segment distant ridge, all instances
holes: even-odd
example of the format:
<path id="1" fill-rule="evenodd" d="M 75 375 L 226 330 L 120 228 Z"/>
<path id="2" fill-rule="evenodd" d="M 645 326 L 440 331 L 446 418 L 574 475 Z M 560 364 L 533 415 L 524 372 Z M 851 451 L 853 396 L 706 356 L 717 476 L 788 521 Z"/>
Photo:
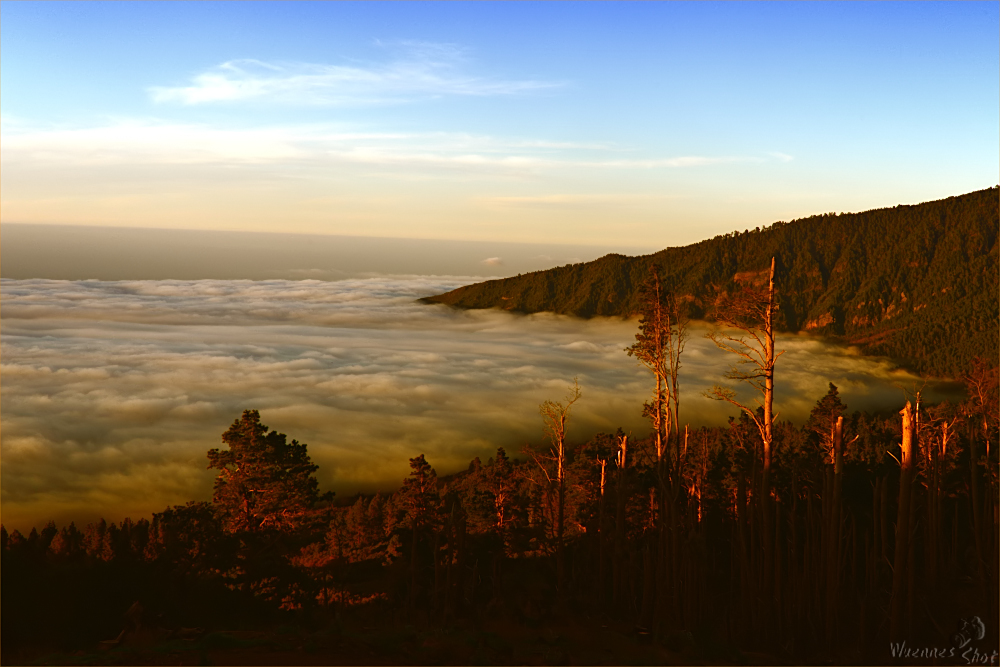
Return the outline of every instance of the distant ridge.
<path id="1" fill-rule="evenodd" d="M 422 300 L 466 309 L 497 308 L 523 313 L 548 311 L 579 316 L 630 316 L 637 312 L 636 289 L 655 263 L 674 281 L 692 319 L 709 319 L 716 294 L 735 288 L 739 282 L 761 279 L 773 256 L 777 257 L 781 331 L 805 331 L 837 337 L 862 348 L 863 353 L 890 356 L 911 369 L 929 374 L 956 377 L 967 369 L 972 358 L 978 355 L 996 366 L 1000 352 L 1000 279 L 997 242 L 1000 229 L 1000 187 L 934 201 L 856 213 L 819 215 L 745 232 L 734 232 L 684 247 L 668 248 L 651 255 L 633 257 L 611 254 L 596 260 L 470 285 Z"/>

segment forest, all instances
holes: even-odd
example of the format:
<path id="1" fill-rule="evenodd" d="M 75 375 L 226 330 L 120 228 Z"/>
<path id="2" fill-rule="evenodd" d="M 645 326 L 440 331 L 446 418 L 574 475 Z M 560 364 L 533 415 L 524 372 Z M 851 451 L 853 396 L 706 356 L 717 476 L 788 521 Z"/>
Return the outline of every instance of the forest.
<path id="1" fill-rule="evenodd" d="M 261 424 L 259 412 L 246 409 L 222 435 L 222 448 L 207 451 L 208 467 L 217 472 L 211 501 L 192 501 L 142 519 L 32 529 L 27 536 L 1 527 L 3 661 L 45 664 L 799 664 L 998 664 L 998 442 L 1000 438 L 1000 395 L 995 338 L 985 335 L 994 355 L 972 359 L 960 374 L 967 396 L 959 404 L 926 404 L 918 393 L 887 415 L 850 411 L 832 382 L 803 425 L 781 421 L 772 396 L 782 370 L 775 338 L 785 301 L 799 298 L 783 289 L 777 256 L 757 279 L 714 300 L 713 318 L 723 324 L 712 339 L 736 361 L 728 379 L 745 385 L 761 400 L 749 404 L 723 384 L 709 395 L 740 410 L 726 427 L 690 428 L 682 419 L 684 387 L 677 382 L 687 333 L 686 295 L 663 265 L 654 265 L 633 295 L 641 317 L 635 340 L 621 358 L 649 369 L 648 433 L 600 433 L 578 443 L 566 439 L 575 404 L 587 400 L 587 388 L 567 380 L 567 394 L 539 405 L 539 440 L 514 453 L 500 448 L 485 462 L 475 458 L 464 471 L 439 477 L 423 453 L 410 458 L 410 474 L 395 491 L 339 498 L 319 488 L 307 446 Z"/>
<path id="2" fill-rule="evenodd" d="M 1000 332 L 997 287 L 1000 282 L 1000 250 L 996 241 L 1000 224 L 1000 190 L 996 187 L 937 201 L 857 213 L 820 215 L 715 237 L 690 246 L 669 248 L 648 256 L 609 255 L 593 261 L 470 285 L 424 300 L 464 308 L 498 308 L 527 313 L 549 311 L 585 317 L 637 315 L 640 311 L 636 290 L 655 265 L 661 267 L 665 278 L 671 280 L 689 318 L 712 320 L 714 300 L 749 283 L 759 282 L 771 258 L 775 256 L 782 297 L 776 325 L 779 331 L 809 331 L 859 346 L 864 354 L 889 356 L 908 369 L 941 377 L 959 378 L 976 356 L 995 359 Z"/>

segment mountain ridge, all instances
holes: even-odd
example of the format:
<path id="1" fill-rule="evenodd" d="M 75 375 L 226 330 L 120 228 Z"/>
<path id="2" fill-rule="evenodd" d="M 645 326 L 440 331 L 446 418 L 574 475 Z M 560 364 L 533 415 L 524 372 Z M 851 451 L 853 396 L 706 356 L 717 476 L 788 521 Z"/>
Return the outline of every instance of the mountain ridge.
<path id="1" fill-rule="evenodd" d="M 1000 281 L 998 243 L 1000 228 L 1000 186 L 929 202 L 851 213 L 817 215 L 742 232 L 732 232 L 686 246 L 666 248 L 653 254 L 631 257 L 613 253 L 592 261 L 467 285 L 446 293 L 420 299 L 426 303 L 441 303 L 464 309 L 499 308 L 520 313 L 547 311 L 584 317 L 637 315 L 637 289 L 655 263 L 671 282 L 690 318 L 711 320 L 714 299 L 744 283 L 763 281 L 772 256 L 776 257 L 779 300 L 778 327 L 780 331 L 824 334 L 858 346 L 866 354 L 887 356 L 920 373 L 958 377 L 977 355 L 996 365 L 1000 338 Z"/>

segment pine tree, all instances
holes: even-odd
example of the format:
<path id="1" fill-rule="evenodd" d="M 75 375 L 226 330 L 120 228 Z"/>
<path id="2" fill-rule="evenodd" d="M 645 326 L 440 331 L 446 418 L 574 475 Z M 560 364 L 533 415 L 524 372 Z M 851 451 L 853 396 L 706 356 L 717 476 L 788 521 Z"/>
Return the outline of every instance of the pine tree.
<path id="1" fill-rule="evenodd" d="M 644 416 L 649 417 L 654 427 L 657 462 L 664 460 L 667 439 L 679 432 L 679 402 L 678 377 L 680 366 L 680 356 L 685 346 L 687 321 L 680 316 L 674 293 L 663 284 L 659 268 L 654 265 L 649 276 L 641 286 L 639 295 L 641 314 L 636 342 L 625 350 L 629 356 L 633 356 L 654 374 L 656 385 L 652 400 L 644 404 Z"/>
<path id="2" fill-rule="evenodd" d="M 805 427 L 814 446 L 820 446 L 827 455 L 831 454 L 833 428 L 839 418 L 846 414 L 847 406 L 840 400 L 838 387 L 830 382 L 828 393 L 816 403 L 810 414 Z"/>
<path id="3" fill-rule="evenodd" d="M 14 553 L 23 549 L 26 541 L 22 533 L 18 529 L 14 529 L 12 533 L 9 536 L 7 543 L 7 548 Z"/>
<path id="4" fill-rule="evenodd" d="M 150 524 L 148 520 L 143 518 L 139 520 L 130 527 L 128 550 L 132 557 L 139 560 L 143 560 L 145 551 L 149 538 L 149 532 Z"/>
<path id="5" fill-rule="evenodd" d="M 208 453 L 209 467 L 220 470 L 214 485 L 213 502 L 221 517 L 225 530 L 232 533 L 267 531 L 295 532 L 307 526 L 320 517 L 316 507 L 319 500 L 327 500 L 332 494 L 320 495 L 314 474 L 319 467 L 310 460 L 306 445 L 294 440 L 289 444 L 285 436 L 260 423 L 259 413 L 255 410 L 246 410 L 221 437 L 229 450 L 212 449 Z"/>
<path id="6" fill-rule="evenodd" d="M 487 476 L 490 494 L 492 495 L 495 520 L 494 529 L 503 541 L 507 527 L 511 520 L 511 508 L 515 481 L 514 476 L 514 471 L 504 449 L 499 447 L 496 456 L 487 467 Z"/>
<path id="7" fill-rule="evenodd" d="M 60 559 L 66 558 L 70 555 L 72 545 L 68 530 L 64 527 L 52 540 L 49 545 L 49 551 L 55 558 Z"/>
<path id="8" fill-rule="evenodd" d="M 52 541 L 59 532 L 54 521 L 50 520 L 39 534 L 39 548 L 42 552 L 47 551 Z"/>
<path id="9" fill-rule="evenodd" d="M 410 460 L 411 473 L 409 477 L 404 480 L 403 493 L 405 500 L 407 522 L 412 529 L 421 529 L 432 524 L 439 499 L 437 488 L 437 476 L 435 471 L 425 459 L 423 454 Z"/>
<path id="10" fill-rule="evenodd" d="M 573 388 L 566 397 L 566 403 L 547 400 L 540 405 L 540 413 L 543 418 L 545 432 L 551 443 L 550 456 L 540 456 L 532 451 L 528 451 L 548 480 L 550 487 L 554 485 L 556 494 L 555 533 L 557 579 L 557 589 L 561 599 L 565 594 L 565 549 L 564 538 L 565 526 L 567 458 L 566 445 L 567 423 L 570 409 L 581 396 L 578 380 L 574 379 Z M 550 473 L 547 464 L 555 463 L 554 474 Z"/>
<path id="11" fill-rule="evenodd" d="M 410 570 L 411 580 L 410 601 L 411 609 L 415 608 L 418 589 L 418 552 L 420 540 L 424 538 L 426 532 L 433 530 L 436 524 L 437 512 L 440 500 L 437 488 L 437 475 L 422 453 L 418 457 L 410 459 L 411 474 L 404 482 L 402 493 L 406 515 L 406 525 L 411 529 L 411 555 Z"/>
<path id="12" fill-rule="evenodd" d="M 102 517 L 99 522 L 88 524 L 85 530 L 83 538 L 83 546 L 84 550 L 88 556 L 96 558 L 100 556 L 103 550 L 103 546 L 104 536 L 107 530 L 107 523 Z"/>
<path id="13" fill-rule="evenodd" d="M 108 525 L 103 537 L 102 544 L 98 556 L 104 561 L 109 562 L 116 559 L 118 555 L 119 527 L 113 522 Z"/>

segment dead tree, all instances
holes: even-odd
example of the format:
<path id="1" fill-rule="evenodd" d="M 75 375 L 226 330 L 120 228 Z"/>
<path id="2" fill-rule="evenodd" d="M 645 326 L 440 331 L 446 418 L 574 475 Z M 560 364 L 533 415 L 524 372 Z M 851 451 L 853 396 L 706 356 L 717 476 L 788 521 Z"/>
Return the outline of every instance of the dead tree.
<path id="1" fill-rule="evenodd" d="M 678 377 L 680 366 L 680 356 L 685 346 L 687 321 L 680 315 L 675 296 L 671 290 L 665 289 L 658 268 L 654 265 L 649 276 L 640 290 L 641 317 L 635 343 L 624 350 L 629 356 L 633 356 L 654 374 L 656 385 L 651 402 L 645 403 L 645 413 L 650 419 L 654 427 L 657 461 L 663 460 L 667 442 L 671 432 L 676 436 L 679 432 L 679 402 Z"/>
<path id="2" fill-rule="evenodd" d="M 598 519 L 598 537 L 597 541 L 598 557 L 597 601 L 599 608 L 604 601 L 606 582 L 606 527 L 605 510 L 606 470 L 608 459 L 598 457 L 597 461 L 600 466 L 600 477 Z"/>
<path id="3" fill-rule="evenodd" d="M 679 577 L 676 564 L 679 559 L 678 526 L 676 505 L 684 452 L 681 448 L 679 433 L 679 392 L 678 379 L 681 355 L 686 341 L 686 319 L 681 317 L 674 293 L 665 287 L 658 268 L 654 265 L 640 292 L 641 317 L 635 343 L 625 350 L 654 374 L 655 388 L 651 401 L 644 404 L 644 413 L 651 421 L 654 433 L 658 486 L 655 499 L 655 542 L 645 545 L 644 558 L 656 566 L 646 568 L 645 586 L 658 588 L 657 596 L 664 604 L 657 612 L 662 612 L 668 598 L 678 599 L 670 593 L 676 590 Z M 653 608 L 648 602 L 644 604 L 644 625 L 652 622 Z"/>
<path id="4" fill-rule="evenodd" d="M 759 417 L 756 410 L 737 400 L 735 390 L 714 385 L 707 393 L 708 398 L 727 401 L 743 410 L 753 421 L 759 430 L 763 445 L 763 462 L 764 480 L 769 479 L 773 439 L 772 430 L 776 416 L 773 412 L 774 378 L 774 368 L 776 360 L 784 351 L 775 352 L 774 341 L 773 314 L 776 310 L 774 278 L 775 261 L 772 257 L 767 290 L 763 292 L 749 288 L 734 296 L 725 297 L 717 303 L 716 318 L 727 327 L 740 330 L 743 334 L 733 335 L 716 330 L 707 335 L 718 347 L 739 357 L 741 366 L 734 366 L 727 375 L 728 379 L 746 381 L 762 393 L 763 403 L 758 399 L 758 405 L 763 408 L 763 417 Z"/>
<path id="5" fill-rule="evenodd" d="M 565 399 L 565 406 L 562 402 L 545 401 L 539 406 L 545 427 L 545 432 L 552 444 L 549 456 L 540 456 L 534 452 L 528 451 L 544 474 L 550 486 L 555 485 L 557 498 L 555 539 L 556 538 L 557 588 L 561 600 L 565 595 L 565 569 L 564 536 L 566 493 L 565 479 L 566 475 L 566 447 L 565 442 L 568 416 L 572 406 L 581 396 L 578 380 L 574 378 L 574 386 Z M 549 469 L 551 462 L 555 464 L 554 476 Z M 544 464 L 543 460 L 547 460 L 549 465 Z"/>
<path id="6" fill-rule="evenodd" d="M 741 409 L 756 425 L 762 441 L 762 471 L 760 481 L 758 514 L 761 518 L 762 530 L 761 541 L 764 556 L 760 575 L 765 606 L 769 606 L 772 595 L 773 567 L 772 513 L 768 510 L 771 491 L 770 475 L 773 450 L 773 425 L 777 416 L 773 411 L 774 383 L 774 369 L 776 360 L 784 351 L 775 352 L 775 336 L 773 317 L 777 307 L 775 296 L 775 260 L 772 256 L 766 291 L 749 285 L 734 295 L 724 295 L 716 302 L 716 318 L 725 328 L 737 330 L 742 333 L 728 333 L 722 329 L 706 334 L 718 347 L 737 356 L 740 364 L 733 366 L 725 377 L 729 379 L 747 382 L 762 394 L 756 401 L 763 413 L 738 400 L 734 390 L 716 385 L 706 392 L 707 397 L 728 402 Z"/>

